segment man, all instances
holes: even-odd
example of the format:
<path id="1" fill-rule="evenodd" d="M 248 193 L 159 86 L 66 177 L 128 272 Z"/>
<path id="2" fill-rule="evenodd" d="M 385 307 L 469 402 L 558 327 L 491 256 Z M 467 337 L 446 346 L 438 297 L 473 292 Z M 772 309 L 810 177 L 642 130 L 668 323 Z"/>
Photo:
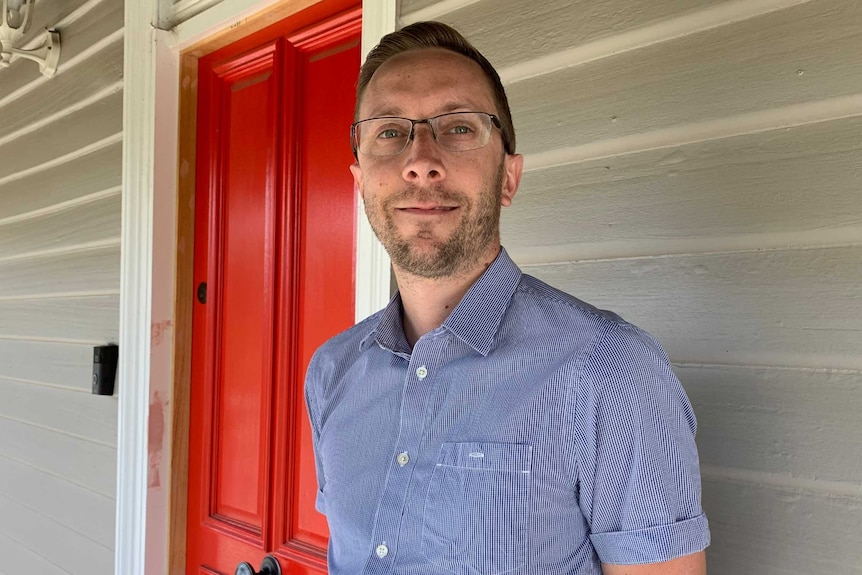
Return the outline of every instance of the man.
<path id="1" fill-rule="evenodd" d="M 520 182 L 523 158 L 515 153 L 515 139 L 506 96 L 497 74 L 486 59 L 449 26 L 430 22 L 411 25 L 382 39 L 361 68 L 352 138 L 356 160 L 351 169 L 372 227 L 390 255 L 399 290 L 386 308 L 321 346 L 309 364 L 305 397 L 311 419 L 319 485 L 317 509 L 326 515 L 330 526 L 329 569 L 334 575 L 380 574 L 704 574 L 709 532 L 701 507 L 694 415 L 661 347 L 648 335 L 609 312 L 598 310 L 519 271 L 499 244 L 500 207 L 510 205 Z"/>

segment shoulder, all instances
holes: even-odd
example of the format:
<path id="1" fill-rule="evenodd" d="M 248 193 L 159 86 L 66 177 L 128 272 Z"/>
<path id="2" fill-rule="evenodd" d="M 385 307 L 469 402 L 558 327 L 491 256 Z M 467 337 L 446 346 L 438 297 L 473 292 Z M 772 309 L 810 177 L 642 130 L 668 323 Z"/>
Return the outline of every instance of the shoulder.
<path id="1" fill-rule="evenodd" d="M 333 336 L 321 345 L 317 351 L 330 352 L 337 351 L 345 347 L 349 347 L 353 344 L 360 345 L 366 337 L 375 332 L 384 310 L 381 310 L 347 329 Z"/>
<path id="2" fill-rule="evenodd" d="M 530 317 L 544 329 L 563 337 L 575 337 L 581 341 L 581 352 L 580 363 L 583 377 L 598 380 L 611 378 L 622 379 L 647 373 L 668 375 L 669 363 L 667 355 L 659 342 L 651 335 L 639 327 L 627 321 L 613 311 L 601 309 L 547 284 L 532 276 L 524 275 L 513 299 L 514 313 Z"/>
<path id="3" fill-rule="evenodd" d="M 529 275 L 524 274 L 513 296 L 510 306 L 510 313 L 517 317 L 520 314 L 545 330 L 566 332 L 570 334 L 602 336 L 609 331 L 631 325 L 613 311 L 601 309 Z"/>
<path id="4" fill-rule="evenodd" d="M 317 349 L 310 360 L 306 379 L 308 385 L 316 380 L 338 371 L 339 367 L 352 362 L 367 347 L 369 340 L 373 340 L 383 309 L 362 321 L 330 338 Z"/>

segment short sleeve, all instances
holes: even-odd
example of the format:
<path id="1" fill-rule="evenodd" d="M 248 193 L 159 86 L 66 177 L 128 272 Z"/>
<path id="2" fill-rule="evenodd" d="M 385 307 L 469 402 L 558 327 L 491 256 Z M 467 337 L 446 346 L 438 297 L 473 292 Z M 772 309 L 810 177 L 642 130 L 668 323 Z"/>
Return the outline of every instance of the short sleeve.
<path id="1" fill-rule="evenodd" d="M 709 543 L 709 528 L 701 507 L 701 486 L 698 457 L 695 442 L 696 421 L 692 408 L 661 347 L 652 337 L 631 325 L 616 324 L 599 340 L 586 361 L 576 391 L 575 423 L 579 505 L 590 527 L 590 539 L 601 561 L 614 564 L 636 564 L 660 562 L 703 550 Z"/>
<path id="2" fill-rule="evenodd" d="M 304 391 L 307 410 L 309 417 L 312 434 L 312 441 L 318 487 L 315 502 L 315 509 L 325 515 L 326 511 L 324 492 L 325 480 L 319 450 L 320 426 L 320 415 L 315 393 L 321 384 L 318 367 L 317 354 L 315 354 L 309 364 L 306 374 Z"/>

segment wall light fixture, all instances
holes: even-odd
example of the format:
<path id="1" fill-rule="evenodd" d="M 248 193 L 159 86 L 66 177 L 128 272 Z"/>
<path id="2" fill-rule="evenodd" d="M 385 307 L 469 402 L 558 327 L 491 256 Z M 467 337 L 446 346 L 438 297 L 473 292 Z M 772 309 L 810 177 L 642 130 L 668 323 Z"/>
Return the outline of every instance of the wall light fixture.
<path id="1" fill-rule="evenodd" d="M 14 47 L 23 38 L 30 24 L 35 0 L 0 0 L 2 4 L 2 13 L 0 13 L 0 67 L 9 67 L 14 58 L 20 57 L 35 61 L 39 64 L 41 73 L 49 78 L 55 74 L 60 55 L 60 36 L 58 32 L 51 30 L 45 30 L 42 45 L 37 48 L 27 50 Z"/>

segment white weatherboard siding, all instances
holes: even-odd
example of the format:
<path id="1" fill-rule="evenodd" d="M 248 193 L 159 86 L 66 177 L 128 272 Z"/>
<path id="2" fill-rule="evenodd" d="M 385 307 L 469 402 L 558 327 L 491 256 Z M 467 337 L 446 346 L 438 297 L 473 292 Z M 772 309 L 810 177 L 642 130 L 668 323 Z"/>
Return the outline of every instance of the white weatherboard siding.
<path id="1" fill-rule="evenodd" d="M 113 573 L 116 484 L 117 398 L 90 395 L 93 346 L 118 341 L 123 59 L 123 3 L 119 0 L 42 0 L 36 4 L 31 39 L 48 25 L 61 33 L 62 51 L 57 76 L 44 79 L 34 63 L 21 59 L 0 72 L 0 574 L 41 573 L 64 575 Z"/>
<path id="2" fill-rule="evenodd" d="M 707 556 L 710 575 L 811 575 L 823 573 L 862 574 L 862 460 L 859 456 L 862 434 L 862 214 L 862 3 L 843 0 L 774 0 L 716 1 L 556 0 L 528 3 L 517 0 L 400 0 L 399 23 L 435 18 L 456 26 L 499 68 L 508 91 L 526 172 L 513 206 L 503 211 L 503 243 L 526 271 L 596 305 L 614 310 L 656 335 L 665 345 L 698 415 L 705 506 L 714 537 Z"/>

